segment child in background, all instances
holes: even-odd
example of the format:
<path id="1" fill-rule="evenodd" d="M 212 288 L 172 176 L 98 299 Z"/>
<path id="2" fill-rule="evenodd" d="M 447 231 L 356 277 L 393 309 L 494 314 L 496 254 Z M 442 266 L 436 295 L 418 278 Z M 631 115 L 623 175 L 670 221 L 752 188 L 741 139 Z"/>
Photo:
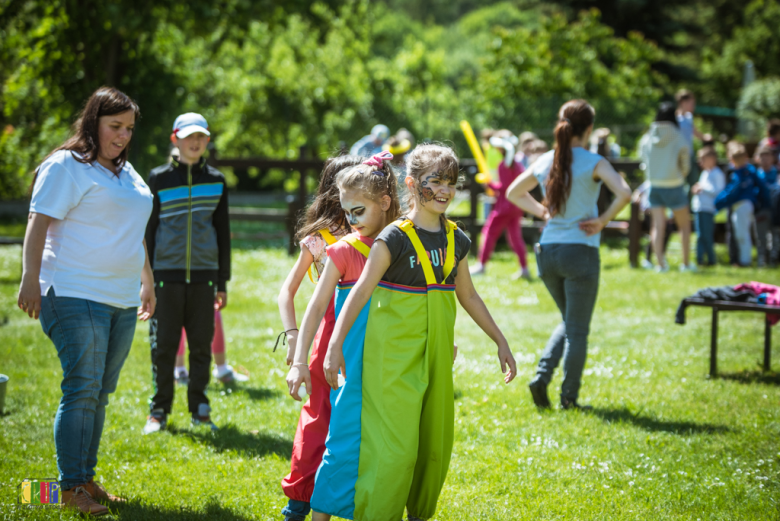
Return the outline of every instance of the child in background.
<path id="1" fill-rule="evenodd" d="M 232 367 L 227 364 L 225 353 L 224 330 L 223 330 L 221 313 L 218 306 L 215 304 L 215 331 L 211 346 L 212 350 L 212 354 L 216 367 L 212 375 L 223 383 L 230 383 L 234 381 L 248 381 L 248 376 L 234 372 Z M 174 370 L 174 376 L 176 383 L 185 386 L 189 385 L 189 375 L 185 365 L 186 341 L 186 331 L 182 327 L 182 334 L 177 353 Z M 173 162 L 180 154 L 179 149 L 172 145 L 168 160 L 169 163 Z"/>
<path id="2" fill-rule="evenodd" d="M 285 336 L 288 342 L 287 365 L 292 365 L 296 348 L 298 333 L 294 304 L 294 298 L 308 270 L 311 278 L 311 266 L 316 269 L 318 278 L 323 275 L 326 256 L 326 247 L 349 233 L 350 228 L 340 204 L 338 187 L 335 182 L 336 174 L 343 169 L 361 164 L 362 157 L 348 155 L 328 159 L 322 172 L 316 198 L 308 209 L 296 237 L 300 243 L 301 253 L 279 292 L 278 303 L 284 329 L 280 337 Z M 289 499 L 288 504 L 282 511 L 286 521 L 304 521 L 310 510 L 309 503 L 314 485 L 315 474 L 321 460 L 330 419 L 329 387 L 324 378 L 322 367 L 323 359 L 335 322 L 333 303 L 331 299 L 324 317 L 319 324 L 309 369 L 312 377 L 307 388 L 310 396 L 302 409 L 295 437 L 291 459 L 291 471 L 282 481 L 282 489 Z"/>
<path id="3" fill-rule="evenodd" d="M 323 461 L 317 477 L 313 509 L 356 520 L 399 520 L 406 506 L 409 521 L 433 518 L 450 463 L 454 432 L 454 402 L 452 354 L 457 297 L 460 304 L 497 345 L 498 358 L 507 384 L 516 376 L 516 364 L 506 340 L 474 288 L 468 268 L 469 238 L 443 216 L 455 196 L 458 177 L 458 159 L 450 148 L 429 143 L 419 146 L 407 158 L 408 216 L 388 225 L 377 237 L 364 270 L 339 313 L 323 367 L 328 383 L 337 391 L 339 370 L 347 381 L 362 368 L 344 358 L 353 340 L 366 347 L 363 353 L 361 406 L 357 409 L 361 426 L 359 444 L 339 447 L 347 453 L 359 450 L 359 473 L 340 475 Z M 331 484 L 343 480 L 343 495 L 327 490 L 320 496 L 320 483 Z M 331 421 L 332 434 L 357 421 L 354 416 L 342 422 Z M 355 339 L 351 330 L 365 327 L 365 337 Z"/>
<path id="4" fill-rule="evenodd" d="M 397 181 L 393 170 L 387 162 L 392 156 L 386 154 L 375 156 L 358 166 L 342 170 L 337 176 L 341 205 L 349 222 L 355 231 L 327 249 L 328 258 L 322 278 L 306 310 L 292 367 L 287 378 L 291 396 L 296 399 L 302 382 L 310 383 L 311 377 L 305 364 L 316 327 L 325 312 L 328 302 L 336 291 L 335 304 L 337 317 L 352 287 L 362 272 L 374 239 L 388 223 L 400 216 L 400 206 L 397 194 Z M 320 507 L 324 498 L 329 505 L 333 505 L 337 498 L 343 499 L 358 472 L 358 451 L 340 449 L 360 442 L 360 421 L 354 421 L 354 415 L 359 413 L 361 398 L 363 358 L 363 347 L 352 342 L 346 346 L 345 355 L 352 370 L 337 392 L 331 392 L 331 424 L 339 427 L 330 430 L 312 498 L 313 521 L 328 519 L 331 513 L 344 517 L 351 517 L 350 513 L 338 508 L 329 509 Z M 366 330 L 356 325 L 349 334 L 363 338 Z"/>
<path id="5" fill-rule="evenodd" d="M 527 148 L 528 151 L 527 158 L 529 166 L 535 162 L 538 158 L 549 150 L 548 144 L 544 140 L 538 139 L 534 139 Z"/>
<path id="6" fill-rule="evenodd" d="M 496 193 L 496 202 L 481 232 L 482 240 L 477 263 L 471 269 L 471 275 L 481 275 L 495 248 L 496 242 L 505 231 L 510 245 L 518 257 L 521 269 L 513 278 L 531 279 L 527 264 L 527 254 L 520 223 L 523 215 L 522 211 L 506 199 L 506 190 L 513 180 L 524 171 L 522 164 L 516 161 L 513 140 L 506 139 L 498 136 L 490 137 L 490 145 L 502 155 L 502 159 L 498 165 L 498 181 L 493 181 L 487 184 Z"/>
<path id="7" fill-rule="evenodd" d="M 738 260 L 740 266 L 750 266 L 752 261 L 752 251 L 751 230 L 753 223 L 755 211 L 771 205 L 769 192 L 765 183 L 758 175 L 755 169 L 748 161 L 748 156 L 744 145 L 737 142 L 730 142 L 727 147 L 729 159 L 733 167 L 728 176 L 729 182 L 723 191 L 716 197 L 715 202 L 716 212 L 730 206 L 732 211 L 731 220 L 733 233 L 738 247 Z"/>
<path id="8" fill-rule="evenodd" d="M 174 398 L 174 364 L 183 327 L 188 332 L 190 340 L 190 376 L 187 395 L 193 426 L 203 425 L 217 430 L 210 416 L 211 409 L 206 395 L 211 361 L 210 343 L 214 336 L 214 308 L 223 309 L 227 303 L 226 283 L 230 278 L 230 233 L 227 188 L 224 176 L 206 163 L 204 156 L 210 135 L 205 118 L 201 114 L 187 113 L 175 119 L 171 138 L 180 155 L 167 164 L 153 170 L 149 177 L 149 186 L 154 196 L 153 212 L 147 225 L 146 243 L 155 278 L 155 288 L 158 305 L 150 326 L 150 340 L 155 389 L 150 405 L 150 412 L 143 433 L 150 434 L 165 428 Z"/>
<path id="9" fill-rule="evenodd" d="M 772 119 L 768 121 L 766 129 L 766 137 L 759 142 L 759 146 L 757 150 L 757 155 L 759 150 L 766 145 L 773 152 L 778 161 L 780 161 L 780 119 Z M 756 156 L 757 163 L 759 158 Z"/>
<path id="10" fill-rule="evenodd" d="M 768 259 L 771 266 L 776 266 L 780 252 L 780 229 L 772 223 L 773 209 L 770 204 L 757 213 L 755 217 L 756 221 L 758 267 L 764 267 Z M 778 188 L 778 176 L 777 157 L 770 145 L 764 145 L 758 148 L 757 153 L 759 160 L 758 177 L 764 181 L 770 193 Z"/>
<path id="11" fill-rule="evenodd" d="M 714 218 L 716 213 L 715 200 L 725 186 L 725 176 L 717 164 L 717 155 L 714 148 L 706 147 L 699 150 L 698 155 L 699 163 L 702 170 L 698 182 L 690 188 L 694 195 L 692 201 L 692 210 L 695 214 L 695 221 L 697 233 L 697 265 L 702 266 L 714 266 L 717 262 L 714 249 Z"/>
<path id="12" fill-rule="evenodd" d="M 539 140 L 535 133 L 528 131 L 520 133 L 518 140 L 518 145 L 519 151 L 514 160 L 518 162 L 524 167 L 522 168 L 527 169 L 531 162 L 531 155 L 533 152 L 534 146 L 534 142 Z"/>

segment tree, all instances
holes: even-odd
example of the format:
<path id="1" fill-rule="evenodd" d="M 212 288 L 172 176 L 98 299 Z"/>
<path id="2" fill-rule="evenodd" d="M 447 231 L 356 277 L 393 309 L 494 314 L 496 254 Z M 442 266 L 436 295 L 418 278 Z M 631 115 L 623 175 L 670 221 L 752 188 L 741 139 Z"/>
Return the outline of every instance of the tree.
<path id="1" fill-rule="evenodd" d="M 552 126 L 553 122 L 551 116 L 563 101 L 573 98 L 585 98 L 592 102 L 602 116 L 616 122 L 638 123 L 645 118 L 662 92 L 657 85 L 663 84 L 664 78 L 652 70 L 651 64 L 659 58 L 659 52 L 655 45 L 645 40 L 637 33 L 631 33 L 625 38 L 616 37 L 610 28 L 600 23 L 598 10 L 582 12 L 576 22 L 570 23 L 564 16 L 558 15 L 546 18 L 538 30 L 519 28 L 512 31 L 498 27 L 492 49 L 485 61 L 482 73 L 475 82 L 483 88 L 481 106 L 488 118 L 512 128 L 522 119 L 524 127 Z"/>
<path id="2" fill-rule="evenodd" d="M 752 83 L 742 91 L 738 105 L 738 113 L 740 117 L 750 120 L 762 127 L 770 118 L 780 118 L 780 77 L 772 77 L 756 81 Z"/>

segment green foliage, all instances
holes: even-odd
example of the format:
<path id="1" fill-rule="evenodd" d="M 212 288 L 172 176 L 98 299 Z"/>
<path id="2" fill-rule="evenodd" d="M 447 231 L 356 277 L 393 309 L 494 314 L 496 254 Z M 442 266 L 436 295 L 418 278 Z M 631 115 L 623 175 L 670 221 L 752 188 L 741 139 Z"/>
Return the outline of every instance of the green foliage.
<path id="1" fill-rule="evenodd" d="M 678 16 L 666 24 L 650 14 L 648 1 L 540 2 L 536 0 L 429 2 L 351 0 L 347 2 L 297 0 L 288 2 L 233 0 L 140 3 L 57 0 L 48 3 L 6 2 L 0 8 L 0 198 L 21 198 L 39 161 L 64 138 L 82 103 L 101 84 L 113 84 L 139 101 L 142 111 L 129 158 L 143 175 L 166 159 L 171 122 L 179 112 L 194 110 L 208 117 L 218 152 L 224 156 L 296 157 L 301 144 L 322 158 L 363 136 L 374 123 L 382 122 L 394 129 L 406 126 L 419 140 L 430 139 L 454 143 L 461 154 L 469 156 L 457 122 L 467 118 L 477 130 L 487 126 L 536 131 L 549 139 L 557 108 L 570 97 L 586 97 L 598 109 L 598 125 L 624 128 L 619 142 L 629 150 L 660 96 L 672 90 L 664 64 L 672 58 L 669 49 L 696 47 L 677 38 L 691 24 L 678 19 L 700 0 L 688 0 L 676 6 L 663 5 L 664 16 Z M 295 181 L 283 172 L 253 174 L 260 188 L 290 188 Z M 702 24 L 723 13 L 732 0 L 701 6 Z M 754 0 L 744 18 L 753 22 L 774 7 Z M 655 44 L 639 33 L 615 27 L 631 19 L 631 27 L 651 35 L 670 33 Z M 595 10 L 576 11 L 593 5 L 605 9 L 602 16 Z M 760 75 L 766 61 L 756 58 Z M 713 36 L 722 45 L 732 40 Z"/>
<path id="2" fill-rule="evenodd" d="M 738 112 L 740 117 L 749 119 L 760 124 L 764 124 L 768 119 L 780 117 L 780 77 L 773 77 L 755 81 L 742 91 L 738 106 Z"/>
<path id="3" fill-rule="evenodd" d="M 752 60 L 758 77 L 773 76 L 780 76 L 780 35 L 778 31 L 778 20 L 780 20 L 780 0 L 753 0 L 745 7 L 742 2 L 738 8 L 745 20 L 734 28 L 730 38 L 724 42 L 722 46 L 711 46 L 703 51 L 702 76 L 707 79 L 708 88 L 716 90 L 722 96 L 733 103 L 739 99 L 745 61 Z"/>
<path id="4" fill-rule="evenodd" d="M 637 122 L 637 118 L 645 115 L 662 93 L 657 86 L 663 79 L 652 71 L 651 64 L 659 58 L 660 54 L 656 47 L 636 33 L 629 34 L 627 38 L 616 37 L 610 28 L 600 23 L 600 15 L 596 10 L 581 13 L 577 21 L 570 23 L 562 14 L 544 18 L 539 28 L 530 30 L 522 27 L 515 29 L 497 28 L 490 53 L 486 57 L 482 72 L 475 82 L 483 88 L 484 108 L 487 118 L 511 128 L 517 125 L 520 117 L 522 127 L 538 128 L 551 125 L 550 107 L 553 115 L 562 102 L 574 98 L 588 99 L 613 122 Z"/>

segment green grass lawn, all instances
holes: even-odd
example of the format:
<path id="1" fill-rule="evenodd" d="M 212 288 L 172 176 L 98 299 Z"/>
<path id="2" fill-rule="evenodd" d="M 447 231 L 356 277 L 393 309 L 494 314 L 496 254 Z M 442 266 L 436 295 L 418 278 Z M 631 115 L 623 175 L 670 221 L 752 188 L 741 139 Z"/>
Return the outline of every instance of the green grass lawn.
<path id="1" fill-rule="evenodd" d="M 721 267 L 698 274 L 658 274 L 628 269 L 626 250 L 603 248 L 600 294 L 593 322 L 581 400 L 596 407 L 592 413 L 535 410 L 527 386 L 543 346 L 560 317 L 542 282 L 510 281 L 516 262 L 509 252 L 500 252 L 476 285 L 512 345 L 520 369 L 515 383 L 503 385 L 493 346 L 462 310 L 457 318 L 456 338 L 461 351 L 454 368 L 456 395 L 456 439 L 450 471 L 437 512 L 437 520 L 580 520 L 777 520 L 780 516 L 780 376 L 761 373 L 763 323 L 755 314 L 723 313 L 720 326 L 720 379 L 708 380 L 710 311 L 692 307 L 687 326 L 674 325 L 674 313 L 679 300 L 701 287 L 755 280 L 778 283 L 778 272 Z M 278 483 L 287 471 L 300 405 L 286 396 L 284 350 L 272 353 L 273 342 L 281 327 L 275 302 L 277 291 L 293 261 L 280 249 L 234 251 L 234 279 L 224 317 L 230 363 L 250 370 L 251 380 L 235 390 L 212 384 L 208 391 L 220 430 L 215 436 L 190 428 L 184 388 L 178 388 L 170 432 L 145 437 L 141 435 L 152 387 L 147 327 L 139 323 L 134 345 L 109 406 L 97 475 L 111 492 L 128 497 L 129 503 L 113 508 L 116 520 L 280 520 L 279 511 L 286 502 Z M 55 510 L 16 507 L 17 486 L 23 478 L 57 478 L 52 426 L 60 394 L 60 366 L 54 349 L 37 324 L 15 308 L 19 269 L 19 248 L 0 248 L 0 325 L 0 372 L 10 375 L 6 413 L 0 421 L 0 519 L 79 519 Z M 313 286 L 305 280 L 297 302 L 301 317 Z M 557 373 L 550 390 L 554 398 L 562 377 Z M 680 257 L 673 243 L 672 261 Z"/>

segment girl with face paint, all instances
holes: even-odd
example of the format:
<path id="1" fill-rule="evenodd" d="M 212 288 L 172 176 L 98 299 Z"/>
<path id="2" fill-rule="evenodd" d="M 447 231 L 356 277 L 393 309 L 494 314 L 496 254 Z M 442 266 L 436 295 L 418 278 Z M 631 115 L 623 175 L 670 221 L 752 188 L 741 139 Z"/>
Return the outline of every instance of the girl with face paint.
<path id="1" fill-rule="evenodd" d="M 314 478 L 324 450 L 330 415 L 329 389 L 322 370 L 322 362 L 335 321 L 332 299 L 319 323 L 310 363 L 307 365 L 305 357 L 301 363 L 292 366 L 290 373 L 306 371 L 309 398 L 303 406 L 295 437 L 291 461 L 291 471 L 282 481 L 282 488 L 289 501 L 281 513 L 289 520 L 305 519 L 310 510 L 309 503 L 314 485 Z M 343 169 L 359 165 L 364 158 L 350 155 L 328 159 L 325 163 L 316 198 L 306 212 L 296 237 L 300 244 L 300 254 L 282 287 L 278 299 L 279 308 L 284 330 L 280 337 L 288 342 L 287 365 L 292 365 L 298 336 L 294 299 L 300 285 L 308 272 L 313 282 L 312 267 L 316 270 L 318 278 L 322 277 L 326 258 L 325 248 L 350 232 L 350 227 L 344 216 L 339 199 L 339 191 L 335 181 L 337 173 Z"/>
<path id="2" fill-rule="evenodd" d="M 473 286 L 468 267 L 469 238 L 443 216 L 455 194 L 459 162 L 450 148 L 426 143 L 407 155 L 408 214 L 386 227 L 377 236 L 362 274 L 343 303 L 337 298 L 337 320 L 323 367 L 328 384 L 338 391 L 339 417 L 334 408 L 329 439 L 312 498 L 312 510 L 349 519 L 397 521 L 406 510 L 409 520 L 432 519 L 447 474 L 454 438 L 454 393 L 452 375 L 452 353 L 456 309 L 455 298 L 497 345 L 498 357 L 507 384 L 516 376 L 516 365 L 507 342 Z M 345 378 L 346 384 L 339 389 L 339 372 Z M 354 381 L 360 392 L 347 393 Z"/>

